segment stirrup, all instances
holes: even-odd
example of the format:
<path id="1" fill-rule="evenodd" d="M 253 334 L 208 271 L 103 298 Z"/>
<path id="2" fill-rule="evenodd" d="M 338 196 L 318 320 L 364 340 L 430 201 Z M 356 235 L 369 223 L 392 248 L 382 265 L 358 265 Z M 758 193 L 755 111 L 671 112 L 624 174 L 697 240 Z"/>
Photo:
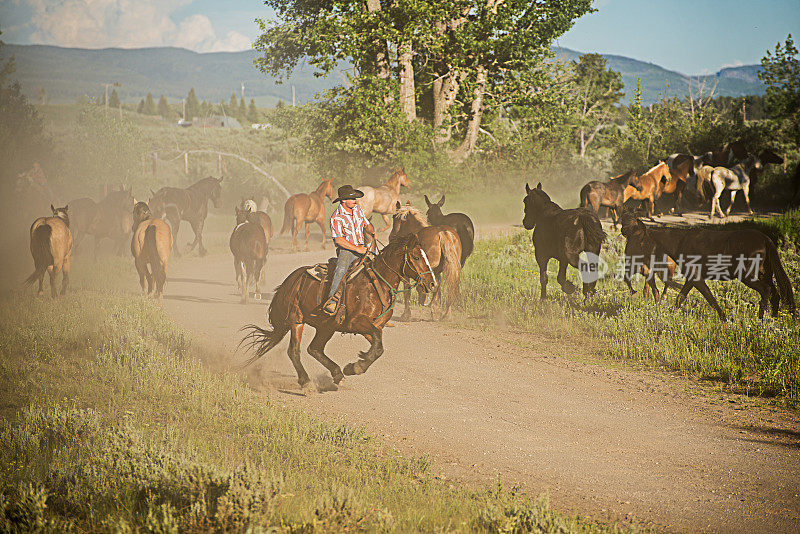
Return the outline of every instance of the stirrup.
<path id="1" fill-rule="evenodd" d="M 336 294 L 331 297 L 322 305 L 321 310 L 325 315 L 331 316 L 335 315 L 339 304 L 339 296 L 340 295 Z"/>

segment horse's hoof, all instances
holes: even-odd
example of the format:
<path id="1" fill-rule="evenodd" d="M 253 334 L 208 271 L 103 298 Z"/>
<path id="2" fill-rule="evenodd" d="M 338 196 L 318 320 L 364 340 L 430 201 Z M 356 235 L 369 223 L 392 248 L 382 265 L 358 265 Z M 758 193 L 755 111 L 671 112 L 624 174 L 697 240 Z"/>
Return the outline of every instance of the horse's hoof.
<path id="1" fill-rule="evenodd" d="M 331 373 L 332 379 L 334 384 L 337 385 L 343 380 L 344 376 L 344 375 L 341 370 L 337 369 L 335 372 Z"/>
<path id="2" fill-rule="evenodd" d="M 348 363 L 343 370 L 344 375 L 349 376 L 358 375 L 363 374 L 363 370 L 359 364 L 360 362 L 354 363 Z"/>

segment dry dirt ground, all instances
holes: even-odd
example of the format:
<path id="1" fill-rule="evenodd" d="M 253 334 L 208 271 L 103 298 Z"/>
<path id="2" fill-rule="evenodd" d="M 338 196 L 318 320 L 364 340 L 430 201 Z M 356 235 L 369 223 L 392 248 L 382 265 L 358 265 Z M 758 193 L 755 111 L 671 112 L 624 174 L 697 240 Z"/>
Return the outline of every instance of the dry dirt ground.
<path id="1" fill-rule="evenodd" d="M 243 374 L 255 389 L 266 391 L 276 401 L 362 426 L 405 453 L 430 456 L 441 475 L 467 482 L 495 483 L 499 474 L 505 484 L 520 483 L 533 495 L 548 491 L 556 509 L 576 511 L 602 520 L 629 520 L 661 530 L 687 532 L 800 532 L 800 417 L 756 399 L 720 394 L 684 379 L 653 372 L 630 371 L 584 362 L 592 359 L 591 346 L 500 330 L 478 331 L 431 323 L 418 308 L 413 323 L 393 322 L 384 332 L 385 353 L 364 376 L 348 377 L 336 389 L 322 366 L 303 352 L 303 362 L 320 392 L 303 396 L 286 353 L 287 340 Z M 202 340 L 220 360 L 212 363 L 222 369 L 242 363 L 246 355 L 234 352 L 245 323 L 265 324 L 266 308 L 275 286 L 297 266 L 323 260 L 332 254 L 312 238 L 314 252 L 288 254 L 286 238 L 275 241 L 269 260 L 263 301 L 239 304 L 230 255 L 188 256 L 172 263 L 163 303 L 168 313 Z M 336 335 L 328 345 L 327 354 L 342 366 L 368 345 L 361 337 Z M 305 349 L 314 331 L 306 330 Z"/>

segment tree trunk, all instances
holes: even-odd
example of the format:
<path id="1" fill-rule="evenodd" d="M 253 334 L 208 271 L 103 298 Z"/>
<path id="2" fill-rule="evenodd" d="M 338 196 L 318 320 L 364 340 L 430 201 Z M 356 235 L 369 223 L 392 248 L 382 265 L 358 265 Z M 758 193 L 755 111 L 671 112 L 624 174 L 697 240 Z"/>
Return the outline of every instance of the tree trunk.
<path id="1" fill-rule="evenodd" d="M 437 133 L 436 141 L 440 144 L 444 143 L 450 140 L 451 136 L 451 125 L 443 126 L 445 121 L 449 115 L 449 111 L 456 99 L 462 75 L 457 71 L 450 71 L 449 73 L 436 78 L 433 83 L 433 125 Z"/>
<path id="2" fill-rule="evenodd" d="M 377 76 L 381 79 L 387 80 L 391 77 L 391 72 L 389 62 L 388 46 L 385 40 L 379 40 L 373 44 L 375 51 L 375 64 Z M 381 7 L 380 0 L 366 0 L 366 10 L 373 13 L 381 11 Z M 384 102 L 388 104 L 393 101 L 393 97 L 391 93 L 387 93 L 384 97 Z"/>
<path id="3" fill-rule="evenodd" d="M 487 76 L 487 69 L 483 66 L 478 66 L 476 78 L 476 82 L 471 107 L 471 112 L 464 139 L 459 147 L 451 154 L 451 158 L 455 163 L 459 163 L 471 155 L 475 147 L 480 129 Z"/>
<path id="4" fill-rule="evenodd" d="M 398 61 L 400 68 L 399 76 L 400 78 L 400 104 L 407 120 L 412 123 L 416 118 L 415 83 L 412 59 L 413 55 L 412 44 L 407 41 L 401 43 L 398 48 Z"/>

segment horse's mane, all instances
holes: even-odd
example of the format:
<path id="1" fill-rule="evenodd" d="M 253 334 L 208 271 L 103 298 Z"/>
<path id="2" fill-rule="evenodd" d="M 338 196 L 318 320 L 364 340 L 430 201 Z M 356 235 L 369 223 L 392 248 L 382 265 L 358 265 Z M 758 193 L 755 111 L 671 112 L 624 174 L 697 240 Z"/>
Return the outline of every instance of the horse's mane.
<path id="1" fill-rule="evenodd" d="M 614 183 L 619 183 L 626 182 L 629 178 L 630 176 L 634 174 L 635 171 L 632 170 L 625 173 L 610 179 L 609 182 Z"/>
<path id="2" fill-rule="evenodd" d="M 544 204 L 544 208 L 549 208 L 554 211 L 563 211 L 563 208 L 552 200 L 545 192 L 540 189 L 534 189 L 528 194 L 538 191 L 537 195 L 541 200 Z"/>
<path id="3" fill-rule="evenodd" d="M 425 227 L 431 226 L 426 215 L 416 208 L 412 206 L 407 205 L 402 207 L 395 212 L 395 217 L 399 217 L 400 221 L 405 221 L 409 216 L 416 220 L 420 224 Z"/>
<path id="4" fill-rule="evenodd" d="M 208 185 L 214 185 L 219 183 L 217 179 L 210 176 L 200 180 L 185 189 L 197 189 L 204 188 Z"/>

